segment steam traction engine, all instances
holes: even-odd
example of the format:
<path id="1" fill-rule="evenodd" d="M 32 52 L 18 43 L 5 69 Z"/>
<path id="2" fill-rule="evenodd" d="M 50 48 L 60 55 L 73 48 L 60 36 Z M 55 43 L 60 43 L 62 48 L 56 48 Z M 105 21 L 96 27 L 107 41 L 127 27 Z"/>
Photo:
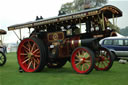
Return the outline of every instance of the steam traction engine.
<path id="1" fill-rule="evenodd" d="M 108 49 L 104 48 L 99 45 L 99 40 L 103 39 L 102 38 L 111 36 L 116 35 L 115 31 L 118 29 L 112 28 L 112 23 L 108 21 L 108 19 L 113 18 L 113 22 L 115 17 L 119 17 L 122 16 L 122 13 L 117 7 L 108 5 L 100 8 L 90 9 L 79 12 L 72 14 L 65 15 L 61 15 L 57 17 L 46 19 L 42 19 L 31 22 L 27 22 L 29 23 L 14 25 L 7 28 L 10 30 L 14 30 L 12 31 L 19 29 L 21 35 L 21 29 L 24 28 L 28 28 L 30 31 L 33 27 L 34 29 L 33 31 L 28 38 L 22 39 L 20 38 L 21 42 L 19 45 L 17 53 L 18 61 L 19 64 L 22 69 L 26 72 L 35 72 L 40 71 L 46 66 L 50 68 L 60 68 L 65 65 L 68 60 L 70 61 L 73 68 L 77 73 L 86 74 L 90 73 L 93 69 L 94 68 L 97 70 L 101 70 L 105 71 L 110 69 L 113 63 L 112 54 Z"/>

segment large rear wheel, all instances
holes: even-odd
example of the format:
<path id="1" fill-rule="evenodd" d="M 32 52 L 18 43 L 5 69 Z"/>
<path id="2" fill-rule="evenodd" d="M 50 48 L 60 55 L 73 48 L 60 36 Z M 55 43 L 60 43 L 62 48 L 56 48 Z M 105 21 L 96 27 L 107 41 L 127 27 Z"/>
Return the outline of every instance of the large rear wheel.
<path id="1" fill-rule="evenodd" d="M 113 56 L 111 52 L 107 49 L 103 47 L 100 47 L 99 50 L 99 54 L 97 58 L 96 57 L 95 69 L 101 71 L 105 71 L 109 70 L 112 66 L 113 62 Z"/>
<path id="2" fill-rule="evenodd" d="M 28 38 L 23 40 L 22 40 L 18 48 L 17 54 L 18 60 L 18 62 L 21 68 L 26 72 L 34 72 L 41 71 L 44 67 L 46 63 L 46 56 L 45 47 L 43 43 L 44 42 L 37 38 Z"/>
<path id="3" fill-rule="evenodd" d="M 83 74 L 87 74 L 91 72 L 93 70 L 95 62 L 94 57 L 94 55 L 93 50 L 92 52 L 89 48 L 85 47 L 79 47 L 75 49 L 72 54 L 71 61 L 72 66 L 74 70 L 78 73 Z"/>

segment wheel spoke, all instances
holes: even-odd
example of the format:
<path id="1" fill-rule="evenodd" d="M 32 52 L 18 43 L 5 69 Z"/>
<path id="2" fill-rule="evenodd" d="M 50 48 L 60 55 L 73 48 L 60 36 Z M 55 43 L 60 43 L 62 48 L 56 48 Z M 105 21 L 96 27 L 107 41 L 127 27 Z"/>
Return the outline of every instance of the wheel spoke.
<path id="1" fill-rule="evenodd" d="M 100 67 L 100 62 L 98 62 L 98 67 Z"/>
<path id="2" fill-rule="evenodd" d="M 4 58 L 2 58 L 1 60 L 3 63 L 4 59 Z"/>
<path id="3" fill-rule="evenodd" d="M 0 58 L 3 60 L 6 58 L 3 56 Z"/>
<path id="4" fill-rule="evenodd" d="M 85 70 L 88 69 L 86 65 L 84 63 Z"/>
<path id="5" fill-rule="evenodd" d="M 79 59 L 75 59 L 76 63 L 77 62 L 81 61 Z"/>
<path id="6" fill-rule="evenodd" d="M 88 60 L 90 59 L 90 56 L 89 55 L 88 57 L 84 59 Z"/>
<path id="7" fill-rule="evenodd" d="M 28 47 L 30 53 L 31 51 L 31 45 L 29 40 L 27 45 Z"/>
<path id="8" fill-rule="evenodd" d="M 92 63 L 90 62 L 92 61 L 88 60 L 83 61 L 86 63 Z"/>
<path id="9" fill-rule="evenodd" d="M 38 64 L 41 62 L 39 60 L 34 58 L 35 63 Z"/>
<path id="10" fill-rule="evenodd" d="M 78 51 L 78 57 L 80 57 L 81 53 L 80 55 L 80 51 Z"/>
<path id="11" fill-rule="evenodd" d="M 26 50 L 23 50 L 25 51 L 23 52 L 28 54 L 30 52 Z"/>
<path id="12" fill-rule="evenodd" d="M 104 63 L 108 64 L 109 62 L 109 60 L 105 60 Z"/>
<path id="13" fill-rule="evenodd" d="M 78 51 L 76 56 L 78 59 L 82 59 L 83 55 L 79 52 L 81 51 Z"/>
<path id="14" fill-rule="evenodd" d="M 87 59 L 91 58 L 90 57 L 90 56 L 86 51 L 82 51 L 82 56 Z"/>
<path id="15" fill-rule="evenodd" d="M 85 67 L 83 63 L 82 68 L 82 70 L 83 72 Z"/>
<path id="16" fill-rule="evenodd" d="M 0 60 L 1 64 L 2 62 L 2 60 Z"/>
<path id="17" fill-rule="evenodd" d="M 78 68 L 81 69 L 81 65 L 79 63 Z"/>
<path id="18" fill-rule="evenodd" d="M 32 58 L 31 60 L 32 62 L 32 66 L 34 70 L 36 66 L 34 58 Z"/>
<path id="19" fill-rule="evenodd" d="M 81 57 L 77 55 L 76 54 L 76 58 L 81 59 Z"/>
<path id="20" fill-rule="evenodd" d="M 99 66 L 99 62 L 96 62 L 96 66 Z"/>
<path id="21" fill-rule="evenodd" d="M 34 54 L 39 51 L 40 53 L 40 51 L 41 50 L 37 49 L 33 52 L 32 53 Z"/>
<path id="22" fill-rule="evenodd" d="M 30 60 L 28 57 L 27 59 L 22 62 L 22 64 L 23 64 Z"/>
<path id="23" fill-rule="evenodd" d="M 80 62 L 74 64 L 76 65 L 76 66 L 80 64 Z"/>
<path id="24" fill-rule="evenodd" d="M 87 66 L 90 67 L 90 64 L 86 63 Z"/>
<path id="25" fill-rule="evenodd" d="M 40 55 L 33 55 L 36 57 L 40 57 Z"/>
<path id="26" fill-rule="evenodd" d="M 29 69 L 32 63 L 32 61 L 31 61 L 28 66 L 27 69 Z"/>
<path id="27" fill-rule="evenodd" d="M 103 61 L 109 61 L 110 60 L 109 57 L 105 57 L 104 59 L 106 60 Z"/>
<path id="28" fill-rule="evenodd" d="M 23 55 L 29 55 L 25 53 L 20 53 L 21 57 Z"/>
<path id="29" fill-rule="evenodd" d="M 106 66 L 102 60 L 102 62 L 101 62 L 104 69 Z"/>
<path id="30" fill-rule="evenodd" d="M 85 56 L 87 53 L 88 52 L 82 51 L 82 54 L 85 58 Z"/>
<path id="31" fill-rule="evenodd" d="M 32 53 L 35 46 L 35 42 L 32 47 L 30 53 L 31 51 Z"/>
<path id="32" fill-rule="evenodd" d="M 23 44 L 23 49 L 24 47 L 27 51 L 28 53 L 29 51 L 29 49 L 25 46 Z"/>
<path id="33" fill-rule="evenodd" d="M 4 56 L 1 56 L 1 59 L 4 59 Z"/>
<path id="34" fill-rule="evenodd" d="M 40 51 L 38 51 L 35 53 L 40 55 Z"/>

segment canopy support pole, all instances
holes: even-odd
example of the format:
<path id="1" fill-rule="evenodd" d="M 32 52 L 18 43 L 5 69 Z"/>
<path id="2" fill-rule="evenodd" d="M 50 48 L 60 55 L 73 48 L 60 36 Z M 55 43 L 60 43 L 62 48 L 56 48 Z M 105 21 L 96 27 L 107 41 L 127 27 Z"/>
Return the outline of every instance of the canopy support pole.
<path id="1" fill-rule="evenodd" d="M 13 30 L 14 33 L 21 42 L 21 40 L 20 38 L 15 31 Z"/>
<path id="2" fill-rule="evenodd" d="M 30 29 L 32 28 L 27 28 L 29 29 L 29 36 L 31 32 L 31 30 Z"/>
<path id="3" fill-rule="evenodd" d="M 103 28 L 103 32 L 105 29 L 105 25 L 104 18 L 104 14 L 102 12 L 102 18 L 103 26 L 102 24 Z"/>
<path id="4" fill-rule="evenodd" d="M 116 18 L 116 27 L 117 25 L 117 16 Z"/>
<path id="5" fill-rule="evenodd" d="M 22 38 L 21 29 L 19 30 L 20 34 L 20 40 L 22 40 Z"/>
<path id="6" fill-rule="evenodd" d="M 79 19 L 80 31 L 81 34 L 81 20 Z"/>
<path id="7" fill-rule="evenodd" d="M 115 26 L 114 15 L 115 14 L 112 14 L 113 22 L 114 27 Z"/>
<path id="8" fill-rule="evenodd" d="M 3 39 L 1 34 L 1 43 L 3 46 Z"/>

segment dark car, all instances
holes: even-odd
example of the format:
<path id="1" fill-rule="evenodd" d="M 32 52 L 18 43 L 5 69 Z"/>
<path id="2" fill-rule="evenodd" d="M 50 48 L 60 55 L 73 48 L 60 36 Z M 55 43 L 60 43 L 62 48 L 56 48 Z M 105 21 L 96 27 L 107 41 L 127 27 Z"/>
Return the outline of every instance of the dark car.
<path id="1" fill-rule="evenodd" d="M 128 58 L 128 37 L 119 37 L 121 38 L 117 37 L 111 37 L 103 39 L 100 43 L 103 47 L 108 48 L 113 54 L 114 56 L 115 54 L 115 59 L 124 58 Z"/>

